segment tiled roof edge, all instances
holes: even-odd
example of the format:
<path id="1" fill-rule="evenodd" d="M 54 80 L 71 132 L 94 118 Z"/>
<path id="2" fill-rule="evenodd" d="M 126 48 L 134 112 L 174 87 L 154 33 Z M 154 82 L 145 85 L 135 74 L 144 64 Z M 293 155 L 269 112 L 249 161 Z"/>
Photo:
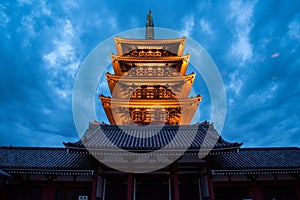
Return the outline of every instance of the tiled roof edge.
<path id="1" fill-rule="evenodd" d="M 22 150 L 66 150 L 66 148 L 64 147 L 28 147 L 22 146 L 24 147 L 20 146 L 0 146 L 0 149 L 10 149 L 19 150 L 17 149 Z"/>

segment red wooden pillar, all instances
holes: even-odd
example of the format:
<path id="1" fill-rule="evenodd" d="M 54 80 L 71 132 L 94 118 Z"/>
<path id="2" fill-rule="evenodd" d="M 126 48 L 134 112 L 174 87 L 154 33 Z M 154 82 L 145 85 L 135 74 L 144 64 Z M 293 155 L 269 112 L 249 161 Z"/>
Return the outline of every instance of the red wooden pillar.
<path id="1" fill-rule="evenodd" d="M 215 200 L 214 189 L 213 184 L 212 177 L 210 173 L 210 171 L 208 171 L 207 174 L 208 183 L 209 191 L 210 200 Z"/>
<path id="2" fill-rule="evenodd" d="M 133 177 L 132 173 L 128 173 L 127 192 L 127 200 L 132 200 L 133 198 Z"/>
<path id="3" fill-rule="evenodd" d="M 48 185 L 43 188 L 42 195 L 42 199 L 45 200 L 54 200 L 55 198 L 55 189 L 53 185 L 51 184 Z"/>
<path id="4" fill-rule="evenodd" d="M 172 172 L 173 178 L 173 196 L 174 198 L 172 199 L 176 200 L 179 200 L 179 191 L 178 176 L 178 168 L 177 163 L 174 163 L 173 166 L 173 174 Z"/>
<path id="5" fill-rule="evenodd" d="M 298 185 L 300 184 L 296 185 L 295 189 L 296 189 L 297 198 L 300 199 L 300 185 Z"/>
<path id="6" fill-rule="evenodd" d="M 96 200 L 97 189 L 98 183 L 98 168 L 96 168 L 95 173 L 93 177 L 93 182 L 91 196 L 91 200 Z"/>
<path id="7" fill-rule="evenodd" d="M 260 187 L 256 186 L 252 187 L 249 188 L 250 192 L 250 197 L 254 200 L 263 200 L 263 197 L 262 192 Z"/>

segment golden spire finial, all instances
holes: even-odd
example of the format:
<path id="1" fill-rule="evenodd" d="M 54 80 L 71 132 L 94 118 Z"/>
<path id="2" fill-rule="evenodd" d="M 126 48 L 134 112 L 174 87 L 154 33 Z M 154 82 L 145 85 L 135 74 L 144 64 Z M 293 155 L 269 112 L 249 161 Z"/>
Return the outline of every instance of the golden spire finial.
<path id="1" fill-rule="evenodd" d="M 149 9 L 146 20 L 146 30 L 145 39 L 148 40 L 153 40 L 154 38 L 154 24 L 152 14 L 150 9 Z"/>

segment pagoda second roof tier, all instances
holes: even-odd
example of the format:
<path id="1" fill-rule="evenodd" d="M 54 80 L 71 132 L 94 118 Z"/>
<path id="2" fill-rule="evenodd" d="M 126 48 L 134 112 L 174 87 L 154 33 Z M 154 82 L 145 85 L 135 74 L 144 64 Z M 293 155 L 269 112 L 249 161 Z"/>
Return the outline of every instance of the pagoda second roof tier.
<path id="1" fill-rule="evenodd" d="M 113 99 L 103 96 L 99 96 L 109 121 L 112 125 L 116 124 L 118 125 L 141 124 L 153 123 L 157 125 L 158 124 L 181 125 L 188 125 L 191 121 L 198 106 L 201 100 L 201 96 L 185 99 L 154 100 L 140 99 Z"/>
<path id="2" fill-rule="evenodd" d="M 117 55 L 122 55 L 136 49 L 163 49 L 171 52 L 180 56 L 183 54 L 185 44 L 186 40 L 186 37 L 170 39 L 160 39 L 152 40 L 132 39 L 115 37 L 116 51 L 117 49 Z"/>
<path id="3" fill-rule="evenodd" d="M 114 75 L 107 73 L 106 75 L 110 91 L 114 98 L 171 98 L 176 96 L 178 98 L 187 98 L 189 94 L 195 78 L 196 74 L 194 73 L 189 75 L 181 76 L 154 77 L 142 77 L 126 76 L 122 76 Z"/>
<path id="4" fill-rule="evenodd" d="M 187 69 L 189 56 L 185 56 L 187 57 L 165 57 L 168 59 L 158 58 L 125 58 L 125 57 L 114 59 L 112 63 L 114 69 L 114 73 L 118 75 L 125 75 L 134 73 L 132 74 L 135 76 L 139 76 L 139 74 L 134 74 L 136 72 L 133 72 L 137 67 L 141 67 L 145 68 L 142 70 L 147 70 L 147 68 L 152 68 L 152 70 L 162 70 L 166 71 L 167 70 L 171 70 L 175 72 L 179 72 L 181 75 L 185 75 Z M 169 67 L 169 69 L 163 68 L 165 67 Z"/>

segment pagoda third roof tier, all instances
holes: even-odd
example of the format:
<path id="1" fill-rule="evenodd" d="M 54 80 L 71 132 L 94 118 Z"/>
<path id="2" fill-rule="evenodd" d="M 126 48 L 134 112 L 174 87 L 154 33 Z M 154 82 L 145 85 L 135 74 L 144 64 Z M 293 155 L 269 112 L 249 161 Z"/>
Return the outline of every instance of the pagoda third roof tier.
<path id="1" fill-rule="evenodd" d="M 163 49 L 171 52 L 180 56 L 183 54 L 185 44 L 186 40 L 186 37 L 170 39 L 158 39 L 152 40 L 132 39 L 115 37 L 115 41 L 117 53 L 117 55 L 122 55 L 136 49 Z"/>
<path id="2" fill-rule="evenodd" d="M 188 125 L 191 121 L 201 100 L 201 96 L 186 99 L 158 100 L 133 99 L 129 100 L 125 99 L 113 99 L 103 96 L 99 96 L 110 124 L 124 125 L 133 124 L 141 124 L 141 125 L 149 123 L 159 124 L 180 125 Z"/>
<path id="3" fill-rule="evenodd" d="M 144 77 L 122 76 L 114 75 L 107 73 L 106 75 L 111 94 L 112 94 L 113 98 L 147 98 L 151 99 L 160 98 L 162 99 L 175 97 L 180 98 L 186 98 L 188 97 L 195 78 L 195 73 L 189 74 L 191 75 L 181 76 L 155 77 Z"/>

